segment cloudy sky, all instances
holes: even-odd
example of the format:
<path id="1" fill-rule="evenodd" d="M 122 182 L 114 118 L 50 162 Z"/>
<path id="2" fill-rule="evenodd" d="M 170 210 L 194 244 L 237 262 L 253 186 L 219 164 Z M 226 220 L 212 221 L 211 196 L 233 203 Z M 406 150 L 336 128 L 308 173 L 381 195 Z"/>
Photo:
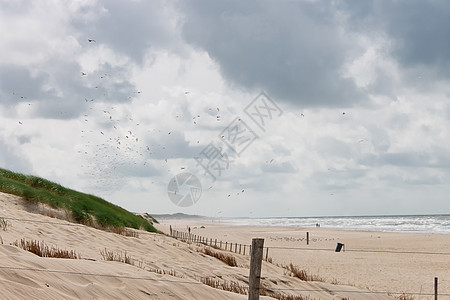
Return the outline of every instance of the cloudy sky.
<path id="1" fill-rule="evenodd" d="M 307 216 L 450 213 L 450 17 L 450 1 L 292 1 L 193 0 L 115 1 L 7 1 L 0 3 L 0 167 L 45 177 L 69 187 L 100 196 L 129 210 L 153 213 L 180 212 L 213 216 Z M 169 185 L 175 175 L 185 172 L 194 175 L 175 192 Z M 173 202 L 185 195 L 192 195 L 194 204 L 182 207 Z M 201 198 L 193 187 L 201 183 Z"/>

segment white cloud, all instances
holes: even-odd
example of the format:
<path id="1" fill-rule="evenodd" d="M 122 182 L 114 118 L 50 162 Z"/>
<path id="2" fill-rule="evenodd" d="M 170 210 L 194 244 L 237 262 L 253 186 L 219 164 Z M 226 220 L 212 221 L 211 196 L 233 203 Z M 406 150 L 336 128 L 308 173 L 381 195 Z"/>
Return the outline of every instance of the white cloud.
<path id="1" fill-rule="evenodd" d="M 43 1 L 38 4 L 4 3 L 0 6 L 0 34 L 4 37 L 0 49 L 0 166 L 47 177 L 65 185 L 100 195 L 130 210 L 160 213 L 180 211 L 167 197 L 167 185 L 171 177 L 182 171 L 193 172 L 203 183 L 203 196 L 195 206 L 184 208 L 183 212 L 197 214 L 252 216 L 430 213 L 448 211 L 446 183 L 450 176 L 450 138 L 448 133 L 450 114 L 448 80 L 441 67 L 433 63 L 408 63 L 398 57 L 399 41 L 412 38 L 373 22 L 372 7 L 356 12 L 352 8 L 331 6 L 322 12 L 320 1 L 280 5 L 270 12 L 271 2 L 261 2 L 257 7 L 244 3 L 210 4 L 206 7 L 192 2 L 179 6 L 174 2 L 66 2 Z M 213 183 L 194 159 L 211 142 L 220 143 L 219 134 L 238 116 L 257 132 L 258 138 L 239 156 L 234 155 L 228 169 Z M 244 109 L 259 93 L 263 88 L 284 112 L 262 132 L 244 113 Z M 301 12 L 302 19 L 294 19 L 294 12 Z M 207 19 L 194 19 L 198 15 Z"/>

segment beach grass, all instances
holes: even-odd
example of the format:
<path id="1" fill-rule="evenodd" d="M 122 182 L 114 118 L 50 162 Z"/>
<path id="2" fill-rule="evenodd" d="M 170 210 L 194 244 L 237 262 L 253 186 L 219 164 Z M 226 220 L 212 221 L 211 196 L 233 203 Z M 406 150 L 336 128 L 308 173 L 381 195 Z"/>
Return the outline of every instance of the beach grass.
<path id="1" fill-rule="evenodd" d="M 152 232 L 159 232 L 147 220 L 105 200 L 96 196 L 79 192 L 62 186 L 58 184 L 36 176 L 21 174 L 0 168 L 0 191 L 22 197 L 27 201 L 34 204 L 39 203 L 46 204 L 55 209 L 65 209 L 69 211 L 73 220 L 79 223 L 92 226 L 95 225 L 106 228 L 120 228 L 127 227 L 146 230 Z"/>
<path id="2" fill-rule="evenodd" d="M 324 282 L 325 280 L 321 277 L 318 275 L 312 274 L 290 263 L 288 266 L 284 266 L 284 268 L 290 271 L 292 276 L 304 281 L 315 281 Z"/>
<path id="3" fill-rule="evenodd" d="M 107 261 L 113 261 L 120 262 L 132 265 L 134 265 L 134 260 L 129 254 L 128 256 L 126 250 L 122 256 L 122 253 L 116 253 L 113 251 L 109 251 L 105 248 L 104 250 L 100 250 L 100 253 L 103 259 Z"/>
<path id="4" fill-rule="evenodd" d="M 237 282 L 232 281 L 220 280 L 216 278 L 208 277 L 204 277 L 199 280 L 204 284 L 217 289 L 223 290 L 239 294 L 247 295 L 248 293 L 248 287 L 241 285 Z"/>
<path id="5" fill-rule="evenodd" d="M 206 247 L 201 251 L 205 254 L 216 258 L 220 260 L 228 265 L 232 267 L 237 267 L 238 265 L 235 257 L 231 255 L 221 253 L 213 251 L 210 248 Z"/>
<path id="6" fill-rule="evenodd" d="M 0 217 L 0 227 L 3 231 L 7 231 L 9 226 L 9 224 L 7 220 L 6 220 L 2 217 Z"/>
<path id="7" fill-rule="evenodd" d="M 71 259 L 79 259 L 79 255 L 73 250 L 63 250 L 56 247 L 51 247 L 51 248 L 46 245 L 44 241 L 41 242 L 32 240 L 28 241 L 24 239 L 19 240 L 21 241 L 16 241 L 12 243 L 12 245 L 18 247 L 35 254 L 41 257 L 64 258 Z"/>

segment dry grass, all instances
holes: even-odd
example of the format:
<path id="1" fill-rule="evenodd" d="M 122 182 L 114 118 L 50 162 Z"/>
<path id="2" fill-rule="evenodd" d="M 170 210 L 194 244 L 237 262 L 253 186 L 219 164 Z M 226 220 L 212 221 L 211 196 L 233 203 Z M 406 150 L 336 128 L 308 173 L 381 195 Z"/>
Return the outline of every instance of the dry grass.
<path id="1" fill-rule="evenodd" d="M 2 217 L 0 217 L 0 227 L 3 231 L 7 231 L 8 227 L 10 226 L 9 222 Z"/>
<path id="2" fill-rule="evenodd" d="M 73 250 L 63 250 L 53 246 L 51 248 L 46 245 L 43 240 L 42 242 L 36 241 L 26 241 L 25 239 L 21 239 L 19 243 L 17 240 L 11 245 L 18 247 L 35 254 L 41 257 L 66 258 L 71 259 L 80 259 L 79 255 Z"/>
<path id="3" fill-rule="evenodd" d="M 402 295 L 394 297 L 397 299 L 400 300 L 414 300 L 414 297 L 411 295 L 409 295 L 405 293 L 402 294 Z"/>
<path id="4" fill-rule="evenodd" d="M 139 233 L 128 228 L 121 226 L 117 227 L 110 227 L 106 228 L 106 231 L 108 231 L 125 236 L 139 238 Z"/>
<path id="5" fill-rule="evenodd" d="M 214 278 L 209 277 L 205 277 L 200 279 L 202 283 L 214 288 L 222 290 L 228 291 L 239 294 L 247 295 L 248 293 L 248 288 L 245 286 L 240 285 L 238 282 L 221 280 Z"/>
<path id="6" fill-rule="evenodd" d="M 220 260 L 228 265 L 233 267 L 237 267 L 238 265 L 235 257 L 231 255 L 221 253 L 212 251 L 211 249 L 207 247 L 208 248 L 203 248 L 202 251 L 205 254 L 216 258 Z"/>
<path id="7" fill-rule="evenodd" d="M 330 283 L 334 285 L 340 285 L 341 283 L 335 278 L 333 278 Z"/>
<path id="8" fill-rule="evenodd" d="M 296 295 L 285 294 L 278 292 L 276 292 L 264 287 L 262 284 L 260 287 L 260 296 L 267 296 L 280 300 L 309 300 L 312 299 L 308 296 Z"/>
<path id="9" fill-rule="evenodd" d="M 147 271 L 152 272 L 162 275 L 169 275 L 175 277 L 182 277 L 178 275 L 177 274 L 175 270 L 170 270 L 166 271 L 168 270 L 158 269 L 150 269 Z"/>
<path id="10" fill-rule="evenodd" d="M 127 254 L 126 250 L 122 256 L 122 253 L 114 253 L 114 251 L 109 251 L 105 248 L 104 250 L 100 250 L 100 253 L 103 259 L 107 261 L 115 261 L 124 263 L 132 265 L 134 265 L 134 260 L 130 257 L 132 256 L 127 255 Z"/>
<path id="11" fill-rule="evenodd" d="M 239 282 L 220 280 L 216 278 L 209 277 L 205 277 L 200 279 L 202 283 L 214 288 L 231 292 L 244 295 L 248 295 L 248 287 L 239 284 Z M 269 291 L 262 286 L 261 285 L 260 292 L 260 296 L 269 296 L 276 299 L 283 300 L 310 300 L 310 297 L 308 296 L 305 297 L 300 295 L 288 295 L 280 293 Z"/>
<path id="12" fill-rule="evenodd" d="M 324 282 L 325 280 L 321 277 L 319 275 L 315 275 L 307 272 L 308 271 L 303 270 L 296 266 L 294 266 L 291 262 L 290 265 L 286 266 L 282 266 L 286 269 L 291 272 L 291 276 L 298 278 L 301 280 L 306 281 L 317 281 Z"/>
<path id="13" fill-rule="evenodd" d="M 271 296 L 279 300 L 310 300 L 310 298 L 309 296 L 295 295 L 286 295 L 277 293 L 277 294 Z"/>

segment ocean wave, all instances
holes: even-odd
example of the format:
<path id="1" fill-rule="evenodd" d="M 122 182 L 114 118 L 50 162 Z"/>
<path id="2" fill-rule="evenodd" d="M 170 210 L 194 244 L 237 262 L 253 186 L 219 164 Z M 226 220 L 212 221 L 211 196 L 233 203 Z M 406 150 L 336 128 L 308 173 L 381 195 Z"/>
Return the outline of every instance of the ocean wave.
<path id="1" fill-rule="evenodd" d="M 450 215 L 423 215 L 421 216 L 376 216 L 342 217 L 290 217 L 268 218 L 249 218 L 223 219 L 224 222 L 235 225 L 266 226 L 289 226 L 314 227 L 319 223 L 321 227 L 351 230 L 377 231 L 396 232 L 434 233 L 443 234 L 450 234 Z"/>

